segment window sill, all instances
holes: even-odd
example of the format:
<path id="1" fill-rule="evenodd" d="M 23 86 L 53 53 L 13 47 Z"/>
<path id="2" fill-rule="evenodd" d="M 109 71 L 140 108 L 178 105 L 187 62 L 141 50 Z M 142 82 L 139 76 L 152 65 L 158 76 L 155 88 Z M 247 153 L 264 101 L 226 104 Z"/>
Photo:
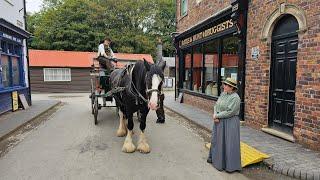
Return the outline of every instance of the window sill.
<path id="1" fill-rule="evenodd" d="M 216 96 L 212 96 L 201 93 L 200 93 L 193 91 L 185 89 L 180 89 L 180 91 L 185 93 L 188 94 L 203 98 L 211 100 L 213 100 L 217 101 L 218 99 L 218 97 Z"/>

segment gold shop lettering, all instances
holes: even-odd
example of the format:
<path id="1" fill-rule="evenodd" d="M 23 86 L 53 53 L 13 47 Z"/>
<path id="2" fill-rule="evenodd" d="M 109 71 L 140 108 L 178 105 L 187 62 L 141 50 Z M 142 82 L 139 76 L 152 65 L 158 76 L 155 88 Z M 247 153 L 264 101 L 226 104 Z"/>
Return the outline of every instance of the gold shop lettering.
<path id="1" fill-rule="evenodd" d="M 233 21 L 231 19 L 224 22 L 214 26 L 201 32 L 196 34 L 181 41 L 180 42 L 180 46 L 182 46 L 190 44 L 193 42 L 197 41 L 223 31 L 233 27 L 234 25 Z"/>

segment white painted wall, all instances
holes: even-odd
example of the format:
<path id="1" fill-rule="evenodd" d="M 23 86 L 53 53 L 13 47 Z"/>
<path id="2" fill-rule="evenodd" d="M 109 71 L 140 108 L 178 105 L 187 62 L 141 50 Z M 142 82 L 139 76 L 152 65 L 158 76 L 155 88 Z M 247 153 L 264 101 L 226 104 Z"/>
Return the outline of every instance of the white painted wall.
<path id="1" fill-rule="evenodd" d="M 22 29 L 25 29 L 24 18 L 24 7 L 23 0 L 0 0 L 0 17 L 13 24 L 18 27 Z M 20 12 L 18 11 L 21 10 Z"/>
<path id="2" fill-rule="evenodd" d="M 24 16 L 24 1 L 22 0 L 0 0 L 0 18 L 2 18 L 16 26 L 22 29 L 25 29 Z M 23 60 L 25 75 L 25 80 L 27 87 L 29 87 L 28 76 L 27 62 L 26 55 L 26 40 L 23 41 L 24 50 L 23 48 L 23 53 L 24 55 Z"/>

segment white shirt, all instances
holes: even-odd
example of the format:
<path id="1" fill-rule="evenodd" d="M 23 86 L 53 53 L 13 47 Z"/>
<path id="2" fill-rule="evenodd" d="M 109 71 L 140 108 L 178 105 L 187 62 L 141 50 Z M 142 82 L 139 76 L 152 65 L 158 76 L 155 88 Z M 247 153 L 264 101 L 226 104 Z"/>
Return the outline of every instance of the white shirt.
<path id="1" fill-rule="evenodd" d="M 99 45 L 98 50 L 98 56 L 101 56 L 108 57 L 106 54 L 103 42 L 102 44 Z M 110 57 L 114 57 L 114 54 L 111 48 L 109 48 L 110 50 Z"/>

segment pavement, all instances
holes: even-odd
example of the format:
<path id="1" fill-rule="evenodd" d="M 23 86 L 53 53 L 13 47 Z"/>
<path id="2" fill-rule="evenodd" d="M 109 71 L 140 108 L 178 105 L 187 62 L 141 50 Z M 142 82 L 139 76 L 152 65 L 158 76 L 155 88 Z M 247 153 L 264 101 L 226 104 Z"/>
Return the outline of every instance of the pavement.
<path id="1" fill-rule="evenodd" d="M 1 115 L 0 116 L 0 140 L 4 138 L 11 133 L 28 122 L 36 118 L 50 109 L 57 105 L 61 101 L 55 100 L 36 100 L 32 102 L 32 106 L 26 110 L 20 109 L 18 111 L 12 112 L 8 112 Z"/>
<path id="2" fill-rule="evenodd" d="M 287 141 L 282 139 L 251 128 L 245 126 L 241 126 L 241 141 L 271 156 L 271 158 L 264 160 L 264 163 L 270 167 L 276 172 L 296 178 L 301 179 L 320 180 L 320 153 L 303 147 L 301 145 Z M 186 118 L 204 128 L 208 130 L 212 131 L 213 124 L 211 120 L 211 114 L 207 112 L 192 106 L 177 102 L 174 97 L 174 92 L 166 92 L 165 96 L 164 105 L 167 108 Z"/>
<path id="3" fill-rule="evenodd" d="M 143 179 L 148 180 L 192 180 L 199 179 L 203 180 L 218 179 L 233 179 L 244 180 L 249 179 L 244 175 L 236 172 L 231 174 L 218 171 L 206 162 L 208 151 L 204 146 L 204 142 L 201 137 L 183 125 L 184 119 L 176 115 L 172 117 L 168 112 L 165 124 L 156 124 L 156 113 L 153 111 L 149 112 L 147 119 L 147 126 L 145 132 L 151 151 L 149 154 L 142 154 L 139 152 L 129 153 L 123 153 L 121 150 L 125 137 L 116 137 L 116 131 L 119 125 L 118 115 L 115 108 L 103 108 L 99 111 L 98 120 L 98 125 L 94 125 L 93 117 L 91 113 L 90 102 L 87 94 L 53 94 L 51 95 L 38 95 L 33 99 L 54 99 L 62 101 L 63 106 L 57 111 L 46 121 L 34 129 L 20 142 L 6 154 L 0 158 L 0 179 L 31 179 L 35 180 L 52 179 L 78 179 L 139 180 Z M 139 124 L 135 118 L 133 142 L 137 145 L 139 132 Z"/>

